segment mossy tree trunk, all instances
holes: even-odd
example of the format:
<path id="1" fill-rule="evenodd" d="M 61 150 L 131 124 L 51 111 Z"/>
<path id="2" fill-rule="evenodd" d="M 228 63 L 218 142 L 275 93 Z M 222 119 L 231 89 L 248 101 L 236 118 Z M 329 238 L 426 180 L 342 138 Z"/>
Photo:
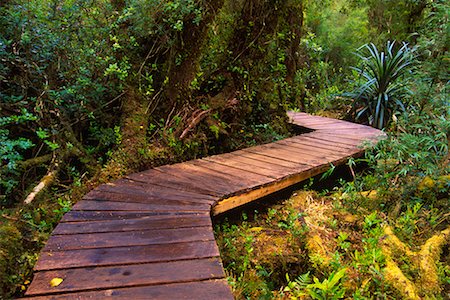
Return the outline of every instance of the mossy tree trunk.
<path id="1" fill-rule="evenodd" d="M 176 44 L 171 50 L 171 54 L 168 62 L 169 66 L 168 71 L 168 85 L 166 89 L 166 95 L 172 105 L 176 103 L 184 104 L 190 100 L 192 92 L 190 88 L 191 83 L 194 79 L 199 68 L 199 63 L 206 40 L 209 25 L 214 19 L 224 2 L 224 0 L 215 0 L 211 1 L 204 1 L 202 8 L 204 11 L 203 17 L 199 24 L 187 23 L 177 39 Z"/>

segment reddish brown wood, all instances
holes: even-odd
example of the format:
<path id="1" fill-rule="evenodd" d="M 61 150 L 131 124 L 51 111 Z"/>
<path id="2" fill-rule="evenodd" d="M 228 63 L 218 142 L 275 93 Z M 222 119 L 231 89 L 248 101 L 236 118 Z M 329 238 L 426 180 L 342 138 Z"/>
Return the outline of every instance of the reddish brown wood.
<path id="1" fill-rule="evenodd" d="M 316 159 L 336 159 L 340 158 L 344 155 L 336 151 L 335 151 L 314 146 L 297 143 L 290 141 L 280 141 L 279 144 L 283 146 L 287 146 L 287 149 L 289 149 L 297 152 L 301 154 L 305 153 Z M 343 154 L 346 155 L 347 155 L 347 153 Z"/>
<path id="2" fill-rule="evenodd" d="M 226 280 L 212 280 L 181 283 L 164 284 L 158 285 L 105 289 L 88 292 L 83 292 L 59 294 L 51 294 L 47 296 L 33 297 L 32 299 L 39 300 L 50 299 L 67 300 L 80 299 L 78 300 L 93 299 L 99 299 L 110 298 L 127 300 L 134 299 L 147 299 L 158 300 L 177 299 L 192 300 L 195 294 L 195 299 L 202 300 L 226 300 L 233 299 L 231 292 Z"/>
<path id="3" fill-rule="evenodd" d="M 157 169 L 154 169 L 146 171 L 129 175 L 127 178 L 147 184 L 152 184 L 167 187 L 169 187 L 173 190 L 187 191 L 214 196 L 215 197 L 221 196 L 221 193 L 216 190 L 215 188 L 197 184 L 193 180 L 186 176 L 181 176 L 184 174 L 178 174 L 178 176 L 174 176 L 163 172 Z"/>
<path id="4" fill-rule="evenodd" d="M 67 235 L 52 235 L 44 249 L 44 251 L 52 252 L 57 251 L 62 251 L 84 249 L 107 248 L 133 246 L 155 245 L 156 238 L 155 240 L 155 232 L 143 230 L 141 231 L 115 232 L 79 234 Z M 177 236 L 178 240 L 184 240 L 190 237 L 181 237 Z M 178 243 L 176 238 L 168 242 Z M 183 242 L 186 243 L 200 243 L 200 241 L 195 241 L 193 242 Z M 165 243 L 161 242 L 156 245 L 164 245 Z M 181 233 L 185 233 L 187 231 L 181 231 Z"/>
<path id="5" fill-rule="evenodd" d="M 360 148 L 364 140 L 376 141 L 382 133 L 375 129 L 343 121 L 291 112 L 289 116 L 294 124 L 316 130 L 305 134 L 269 144 L 249 148 L 231 153 L 160 167 L 131 175 L 108 184 L 102 185 L 90 192 L 67 213 L 53 232 L 35 267 L 35 277 L 27 292 L 28 296 L 42 296 L 35 299 L 76 299 L 113 297 L 126 299 L 232 299 L 232 294 L 226 283 L 209 215 L 212 206 L 215 214 L 225 211 L 281 189 L 327 170 L 331 163 L 337 165 L 346 162 L 349 157 L 361 155 L 364 149 Z M 56 287 L 49 287 L 50 280 L 56 277 L 63 278 L 63 282 Z"/>
<path id="6" fill-rule="evenodd" d="M 103 289 L 142 285 L 149 285 L 196 281 L 212 279 L 219 279 L 224 277 L 222 265 L 218 258 L 194 259 L 192 260 L 142 264 L 134 265 L 69 269 L 41 272 L 36 273 L 27 293 L 36 295 L 48 293 L 69 292 L 96 289 Z M 54 278 L 62 278 L 63 282 L 59 285 L 55 287 L 50 287 L 49 282 Z"/>
<path id="7" fill-rule="evenodd" d="M 188 163 L 184 163 L 186 164 L 181 164 L 166 166 L 159 167 L 156 169 L 169 175 L 176 177 L 181 177 L 187 178 L 192 181 L 192 185 L 202 186 L 206 188 L 214 191 L 222 197 L 231 192 L 241 189 L 244 185 L 236 180 L 225 175 L 217 172 L 213 172 L 209 169 L 204 168 Z"/>
<path id="8" fill-rule="evenodd" d="M 356 146 L 351 146 L 337 142 L 335 142 L 319 139 L 304 135 L 303 135 L 295 137 L 291 140 L 295 142 L 299 141 L 303 142 L 307 142 L 312 145 L 315 145 L 319 147 L 325 147 L 328 149 L 339 149 L 354 151 L 359 149 L 361 149 Z"/>
<path id="9" fill-rule="evenodd" d="M 86 211 L 97 211 L 101 210 L 112 211 L 153 211 L 157 212 L 162 211 L 193 211 L 197 212 L 208 211 L 210 210 L 210 204 L 193 204 L 187 205 L 175 204 L 168 201 L 165 205 L 158 204 L 128 203 L 124 202 L 102 201 L 84 200 L 77 203 L 73 206 L 73 210 Z"/>
<path id="10" fill-rule="evenodd" d="M 345 137 L 320 131 L 314 134 L 308 133 L 304 135 L 307 137 L 311 137 L 311 138 L 325 141 L 330 142 L 334 142 L 342 144 L 349 146 L 356 147 L 362 146 L 363 140 L 359 138 L 351 137 Z"/>
<path id="11" fill-rule="evenodd" d="M 260 153 L 256 153 L 243 150 L 240 150 L 239 153 L 240 156 L 258 161 L 268 162 L 277 166 L 283 167 L 291 169 L 293 173 L 297 173 L 303 171 L 304 171 L 310 168 L 310 166 L 304 163 L 294 162 L 283 159 L 279 157 L 270 157 L 266 155 Z"/>
<path id="12" fill-rule="evenodd" d="M 222 165 L 233 167 L 240 170 L 245 170 L 251 168 L 252 172 L 275 179 L 278 179 L 293 173 L 293 169 L 284 167 L 279 167 L 276 165 L 261 161 L 250 159 L 246 157 L 241 156 L 232 154 L 224 154 L 205 158 L 205 160 L 213 162 Z"/>
<path id="13" fill-rule="evenodd" d="M 119 220 L 138 219 L 144 217 L 151 217 L 155 219 L 159 218 L 163 218 L 167 216 L 195 216 L 202 215 L 209 216 L 209 212 L 178 212 L 174 211 L 168 212 L 153 212 L 131 211 L 74 211 L 72 210 L 64 215 L 61 222 L 82 222 L 89 221 L 112 220 Z"/>
<path id="14" fill-rule="evenodd" d="M 309 166 L 309 167 L 313 167 L 324 163 L 325 161 L 309 154 L 303 153 L 299 153 L 293 149 L 288 149 L 288 146 L 282 147 L 278 147 L 276 148 L 272 146 L 271 147 L 257 148 L 251 148 L 243 150 L 251 153 L 258 154 L 287 161 L 296 163 L 305 164 Z"/>
<path id="15" fill-rule="evenodd" d="M 209 216 L 204 215 L 202 216 L 182 216 L 169 216 L 156 219 L 151 216 L 146 216 L 136 219 L 95 221 L 75 222 L 66 222 L 58 224 L 58 225 L 53 232 L 53 235 L 84 233 L 110 232 L 125 231 L 148 230 L 160 229 L 181 228 L 191 227 L 208 226 L 212 225 Z"/>
<path id="16" fill-rule="evenodd" d="M 145 245 L 116 247 L 107 248 L 82 249 L 62 251 L 43 251 L 35 267 L 37 271 L 68 268 L 112 265 L 145 263 L 159 260 L 161 256 L 169 260 L 168 254 L 171 251 L 164 253 L 155 253 L 152 257 L 152 245 L 161 245 L 166 244 L 170 245 L 177 243 L 199 241 L 209 241 L 214 239 L 211 227 L 203 227 L 201 228 L 166 230 L 161 230 L 159 232 L 141 232 L 145 239 L 146 237 Z M 101 246 L 102 241 L 92 241 L 92 243 L 97 243 Z M 170 249 L 169 245 L 166 249 Z"/>
<path id="17" fill-rule="evenodd" d="M 198 199 L 209 200 L 214 199 L 214 196 L 185 191 L 181 192 L 173 189 L 169 190 L 167 187 L 163 187 L 155 185 L 147 184 L 143 184 L 139 182 L 129 180 L 123 181 L 118 183 L 114 183 L 101 185 L 95 189 L 98 191 L 103 191 L 113 193 L 119 193 L 133 195 L 140 195 L 145 196 L 151 198 L 162 199 L 175 200 Z"/>
<path id="18" fill-rule="evenodd" d="M 218 173 L 222 174 L 239 183 L 243 185 L 247 188 L 251 188 L 251 187 L 260 185 L 268 183 L 273 181 L 273 178 L 267 177 L 269 176 L 260 175 L 248 169 L 247 170 L 239 169 L 232 167 L 216 164 L 216 163 L 204 160 L 197 160 L 191 162 L 197 166 L 209 169 L 211 172 Z"/>

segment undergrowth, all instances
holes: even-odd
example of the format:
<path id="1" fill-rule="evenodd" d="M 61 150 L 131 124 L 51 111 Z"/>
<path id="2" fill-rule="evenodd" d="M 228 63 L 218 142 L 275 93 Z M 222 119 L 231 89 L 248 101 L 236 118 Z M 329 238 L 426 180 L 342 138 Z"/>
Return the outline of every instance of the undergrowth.
<path id="1" fill-rule="evenodd" d="M 391 129 L 385 138 L 361 159 L 369 167 L 360 173 L 353 171 L 357 161 L 351 159 L 348 163 L 349 172 L 354 176 L 352 181 L 341 180 L 332 191 L 315 192 L 311 190 L 297 191 L 289 198 L 261 213 L 255 213 L 250 220 L 244 212 L 241 222 L 233 223 L 226 220 L 216 226 L 216 236 L 231 286 L 237 299 L 338 299 L 342 298 L 363 299 L 447 299 L 450 292 L 450 258 L 448 248 L 450 240 L 450 216 L 449 211 L 450 177 L 448 139 L 449 119 L 441 116 L 446 102 L 436 101 L 420 110 L 411 109 L 408 114 L 398 115 L 395 125 L 398 129 Z"/>

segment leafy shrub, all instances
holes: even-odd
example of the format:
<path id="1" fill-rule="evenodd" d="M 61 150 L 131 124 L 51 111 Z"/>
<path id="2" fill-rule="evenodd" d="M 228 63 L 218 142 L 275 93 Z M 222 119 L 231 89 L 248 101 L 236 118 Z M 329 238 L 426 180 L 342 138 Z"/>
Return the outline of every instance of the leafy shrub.
<path id="1" fill-rule="evenodd" d="M 398 49 L 394 49 L 395 43 L 388 41 L 385 51 L 379 51 L 374 44 L 367 44 L 358 50 L 366 50 L 369 54 L 358 54 L 362 61 L 362 67 L 357 67 L 353 68 L 362 79 L 360 86 L 353 92 L 344 95 L 354 99 L 354 110 L 356 110 L 356 119 L 364 118 L 368 120 L 369 124 L 380 129 L 385 127 L 392 117 L 394 113 L 400 110 L 404 111 L 405 107 L 403 100 L 409 95 L 409 91 L 406 87 L 404 79 L 406 73 L 413 62 L 413 50 L 406 43 Z"/>

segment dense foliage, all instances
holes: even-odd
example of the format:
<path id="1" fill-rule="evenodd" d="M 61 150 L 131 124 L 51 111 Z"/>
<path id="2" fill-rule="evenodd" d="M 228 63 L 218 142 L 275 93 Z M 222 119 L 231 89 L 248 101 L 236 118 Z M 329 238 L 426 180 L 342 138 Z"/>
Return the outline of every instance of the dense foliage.
<path id="1" fill-rule="evenodd" d="M 399 50 L 394 50 L 395 42 L 388 42 L 385 51 L 379 51 L 374 44 L 366 45 L 363 48 L 370 54 L 366 57 L 361 55 L 363 62 L 363 67 L 353 69 L 361 76 L 363 81 L 356 91 L 346 95 L 354 100 L 354 108 L 356 111 L 356 120 L 360 119 L 364 116 L 370 125 L 380 129 L 384 128 L 389 121 L 396 112 L 405 110 L 405 106 L 402 101 L 409 95 L 409 90 L 406 86 L 405 82 L 402 82 L 402 78 L 412 63 L 413 58 L 407 45 L 405 43 Z"/>
<path id="2" fill-rule="evenodd" d="M 232 150 L 289 136 L 285 113 L 288 108 L 350 119 L 365 115 L 359 121 L 386 128 L 388 140 L 380 144 L 367 159 L 371 172 L 344 186 L 349 194 L 380 188 L 379 208 L 366 206 L 354 197 L 342 200 L 348 210 L 363 206 L 369 211 L 374 208 L 385 214 L 403 215 L 411 212 L 426 215 L 437 209 L 449 209 L 442 197 L 448 190 L 448 183 L 442 180 L 448 173 L 449 100 L 447 83 L 450 60 L 448 54 L 448 2 L 439 0 L 359 0 L 345 1 L 275 0 L 211 0 L 75 0 L 53 1 L 6 0 L 0 4 L 0 286 L 5 298 L 21 295 L 28 285 L 37 253 L 64 212 L 87 191 L 97 185 L 130 172 L 154 166 Z M 328 284 L 343 281 L 342 270 L 336 269 L 300 278 L 291 288 L 302 293 L 318 284 L 313 277 L 327 276 Z M 365 43 L 374 57 L 362 61 L 353 53 Z M 448 223 L 448 217 L 434 219 L 439 224 L 426 230 L 430 234 Z M 418 192 L 416 187 L 426 176 L 428 184 L 421 183 L 435 192 Z M 397 71 L 384 64 L 399 58 Z M 396 226 L 396 233 L 406 239 L 401 225 Z M 378 60 L 382 70 L 369 69 Z M 376 292 L 379 286 L 375 285 L 363 292 Z M 287 284 L 284 273 L 278 285 Z M 408 54 L 414 48 L 414 57 Z M 359 92 L 349 97 L 351 91 Z"/>

